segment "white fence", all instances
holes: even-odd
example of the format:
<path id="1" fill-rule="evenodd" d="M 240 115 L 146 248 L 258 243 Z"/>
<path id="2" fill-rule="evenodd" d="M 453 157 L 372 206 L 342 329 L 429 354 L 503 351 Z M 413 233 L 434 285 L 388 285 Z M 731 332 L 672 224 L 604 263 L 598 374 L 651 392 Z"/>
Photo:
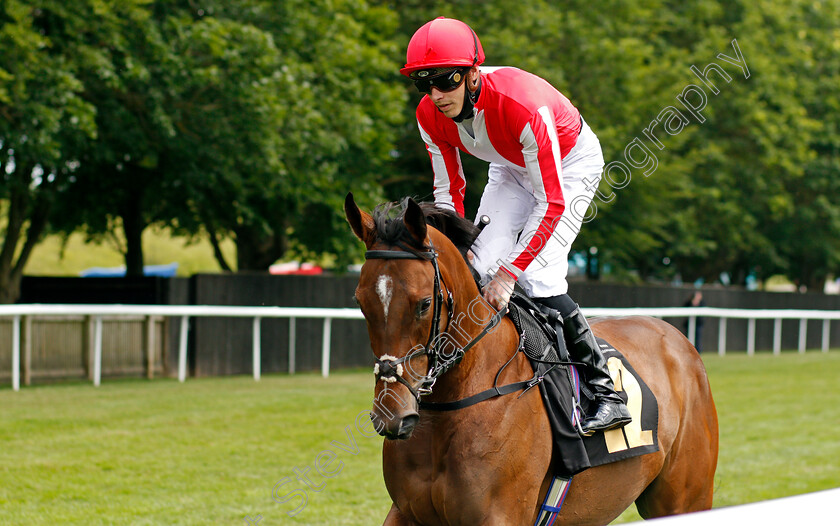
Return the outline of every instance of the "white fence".
<path id="1" fill-rule="evenodd" d="M 22 318 L 28 316 L 91 316 L 94 320 L 93 385 L 99 386 L 101 378 L 102 346 L 102 318 L 118 316 L 151 316 L 180 318 L 178 353 L 178 380 L 184 382 L 187 375 L 187 348 L 190 317 L 231 317 L 252 319 L 252 336 L 253 376 L 258 381 L 261 373 L 260 325 L 263 318 L 286 318 L 290 319 L 289 342 L 289 373 L 295 373 L 295 319 L 300 318 L 323 319 L 321 372 L 324 377 L 329 376 L 331 323 L 333 319 L 364 319 L 359 309 L 296 308 L 276 307 L 131 305 L 62 305 L 28 304 L 24 305 L 0 305 L 0 318 L 12 318 L 12 388 L 19 391 L 20 383 L 21 345 L 20 330 Z M 799 319 L 799 352 L 805 352 L 808 320 L 823 320 L 822 333 L 822 351 L 827 353 L 829 346 L 829 321 L 840 320 L 840 312 L 811 310 L 757 310 L 683 307 L 679 308 L 585 308 L 585 314 L 590 317 L 643 315 L 662 318 L 671 317 L 689 317 L 689 339 L 694 342 L 697 317 L 719 318 L 718 352 L 725 355 L 726 329 L 727 319 L 748 319 L 747 353 L 751 355 L 755 353 L 755 320 L 760 319 L 774 319 L 774 353 L 779 355 L 781 348 L 781 320 L 786 319 Z"/>

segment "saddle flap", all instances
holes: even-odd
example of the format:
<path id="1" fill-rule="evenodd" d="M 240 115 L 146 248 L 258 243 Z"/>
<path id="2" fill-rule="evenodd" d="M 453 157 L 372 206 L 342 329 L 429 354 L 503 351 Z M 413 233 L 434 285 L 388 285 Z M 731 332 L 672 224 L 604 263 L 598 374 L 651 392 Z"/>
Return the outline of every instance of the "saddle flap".
<path id="1" fill-rule="evenodd" d="M 511 297 L 508 307 L 508 315 L 513 322 L 517 330 L 524 340 L 524 346 L 523 350 L 529 358 L 541 361 L 569 361 L 569 354 L 565 344 L 562 327 L 562 319 L 555 310 L 539 306 L 524 295 L 514 293 Z"/>

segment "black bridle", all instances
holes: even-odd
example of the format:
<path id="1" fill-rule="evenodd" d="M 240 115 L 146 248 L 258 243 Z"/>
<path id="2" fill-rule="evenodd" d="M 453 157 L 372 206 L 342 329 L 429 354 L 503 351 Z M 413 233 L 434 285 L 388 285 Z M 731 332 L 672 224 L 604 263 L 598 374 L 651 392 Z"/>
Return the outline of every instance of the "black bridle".
<path id="1" fill-rule="evenodd" d="M 399 382 L 406 386 L 419 402 L 421 396 L 430 394 L 437 379 L 462 359 L 464 354 L 499 323 L 504 315 L 504 310 L 495 314 L 479 334 L 463 347 L 458 348 L 449 356 L 444 355 L 439 344 L 442 305 L 446 301 L 447 308 L 447 329 L 452 319 L 455 307 L 451 289 L 446 287 L 446 299 L 444 297 L 441 274 L 437 259 L 438 254 L 433 245 L 421 252 L 399 244 L 401 250 L 368 250 L 365 254 L 366 260 L 375 259 L 391 260 L 396 259 L 405 259 L 429 261 L 434 268 L 433 304 L 432 323 L 428 340 L 422 353 L 429 357 L 429 366 L 426 375 L 421 378 L 419 387 L 412 386 L 403 376 L 403 363 L 412 358 L 416 353 L 411 351 L 405 356 L 398 358 L 386 355 L 376 360 L 374 370 L 377 381 L 383 380 L 388 383 Z"/>

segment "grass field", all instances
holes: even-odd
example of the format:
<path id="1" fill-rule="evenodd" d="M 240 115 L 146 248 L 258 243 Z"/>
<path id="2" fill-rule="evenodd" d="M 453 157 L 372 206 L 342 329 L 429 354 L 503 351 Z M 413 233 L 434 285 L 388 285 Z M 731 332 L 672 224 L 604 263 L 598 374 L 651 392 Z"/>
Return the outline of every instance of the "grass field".
<path id="1" fill-rule="evenodd" d="M 86 243 L 83 235 L 75 232 L 66 241 L 56 235 L 48 236 L 36 246 L 24 269 L 25 275 L 40 276 L 78 276 L 80 272 L 92 267 L 119 267 L 125 265 L 124 256 L 113 243 L 103 242 L 94 242 Z M 190 276 L 196 273 L 207 272 L 220 272 L 220 267 L 213 255 L 213 249 L 206 235 L 194 240 L 172 235 L 168 228 L 150 227 L 145 230 L 142 237 L 144 254 L 144 264 L 149 265 L 160 265 L 178 262 L 178 276 Z M 228 263 L 232 265 L 236 264 L 235 247 L 231 240 L 224 240 L 221 246 Z"/>
<path id="2" fill-rule="evenodd" d="M 32 387 L 14 393 L 6 386 L 0 387 L 0 524 L 31 525 L 86 524 L 246 524 L 244 517 L 263 516 L 259 524 L 354 525 L 380 524 L 389 504 L 382 480 L 379 454 L 382 438 L 364 436 L 355 425 L 356 416 L 369 410 L 373 381 L 368 371 L 336 372 L 328 380 L 312 374 L 264 376 L 259 383 L 245 377 L 197 379 L 181 384 L 171 380 L 107 380 L 97 389 L 88 384 L 66 384 Z M 716 479 L 716 507 L 804 493 L 840 486 L 840 352 L 744 356 L 705 355 L 720 418 L 721 453 Z M 320 491 L 308 490 L 306 507 L 292 519 L 285 514 L 303 502 L 296 496 L 281 504 L 271 499 L 275 483 L 298 474 L 308 477 Z M 327 480 L 314 472 L 316 461 L 337 473 Z M 279 498 L 300 487 L 300 483 L 280 485 Z M 615 522 L 639 519 L 632 508 Z"/>

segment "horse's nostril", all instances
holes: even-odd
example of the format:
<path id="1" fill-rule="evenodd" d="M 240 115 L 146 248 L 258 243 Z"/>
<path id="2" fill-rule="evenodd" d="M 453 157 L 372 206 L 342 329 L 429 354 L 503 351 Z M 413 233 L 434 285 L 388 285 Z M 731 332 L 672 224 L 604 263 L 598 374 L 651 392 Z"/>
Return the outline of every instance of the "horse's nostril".
<path id="1" fill-rule="evenodd" d="M 401 420 L 399 429 L 398 434 L 399 438 L 409 438 L 415 427 L 419 421 L 419 415 L 415 413 L 416 414 L 411 414 L 405 417 Z"/>

